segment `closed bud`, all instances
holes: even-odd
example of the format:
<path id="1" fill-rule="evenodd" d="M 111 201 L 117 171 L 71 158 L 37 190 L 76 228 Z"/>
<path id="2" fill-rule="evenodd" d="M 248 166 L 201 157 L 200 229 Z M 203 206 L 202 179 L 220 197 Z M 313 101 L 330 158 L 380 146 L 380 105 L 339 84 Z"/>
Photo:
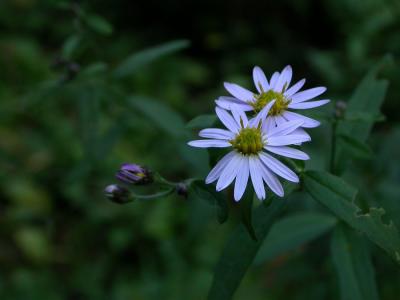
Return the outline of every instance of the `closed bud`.
<path id="1" fill-rule="evenodd" d="M 139 165 L 135 164 L 126 163 L 121 166 L 120 170 L 116 173 L 116 178 L 122 182 L 128 184 L 142 185 L 147 184 L 153 182 L 153 177 L 150 171 L 147 169 Z"/>
<path id="2" fill-rule="evenodd" d="M 132 200 L 130 196 L 130 191 L 127 189 L 123 187 L 116 184 L 111 184 L 106 187 L 104 191 L 107 198 L 113 202 L 120 204 L 131 202 Z"/>

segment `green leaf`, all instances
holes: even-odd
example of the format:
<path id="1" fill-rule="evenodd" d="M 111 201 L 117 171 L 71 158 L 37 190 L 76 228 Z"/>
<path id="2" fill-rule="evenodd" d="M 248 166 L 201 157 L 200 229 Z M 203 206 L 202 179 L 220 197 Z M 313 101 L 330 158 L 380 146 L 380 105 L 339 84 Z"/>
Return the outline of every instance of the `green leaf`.
<path id="1" fill-rule="evenodd" d="M 336 223 L 336 218 L 322 213 L 307 213 L 300 213 L 286 217 L 275 223 L 267 237 L 263 243 L 255 259 L 255 264 L 259 264 L 272 259 L 277 256 L 292 250 L 324 234 L 332 228 L 333 228 Z"/>
<path id="2" fill-rule="evenodd" d="M 259 205 L 253 212 L 253 225 L 258 241 L 254 241 L 249 235 L 243 224 L 239 225 L 229 238 L 225 246 L 221 256 L 217 264 L 211 288 L 209 292 L 208 299 L 213 300 L 218 300 L 222 299 L 227 300 L 232 298 L 247 270 L 251 265 L 264 239 L 268 233 L 276 217 L 283 211 L 287 204 L 287 200 L 274 197 L 270 206 Z"/>
<path id="3" fill-rule="evenodd" d="M 400 240 L 399 233 L 393 222 L 386 224 L 382 222 L 382 217 L 385 213 L 384 209 L 380 208 L 371 208 L 367 213 L 363 213 L 359 207 L 354 202 L 357 191 L 346 183 L 340 178 L 325 172 L 313 171 L 308 171 L 304 173 L 304 184 L 306 189 L 315 200 L 323 204 L 329 209 L 338 217 L 343 220 L 349 225 L 355 229 L 360 231 L 366 235 L 370 240 L 383 249 L 397 262 L 400 263 Z"/>
<path id="4" fill-rule="evenodd" d="M 103 17 L 96 15 L 92 14 L 84 17 L 85 20 L 87 24 L 91 29 L 100 34 L 105 35 L 110 35 L 113 31 L 112 25 L 105 19 Z"/>
<path id="5" fill-rule="evenodd" d="M 342 135 L 338 135 L 342 148 L 346 149 L 347 152 L 352 156 L 356 158 L 363 159 L 371 159 L 373 153 L 369 146 L 368 146 L 364 143 L 358 140 L 352 136 L 341 134 Z"/>
<path id="6" fill-rule="evenodd" d="M 365 142 L 370 133 L 375 120 L 371 120 L 369 121 L 365 119 L 359 122 L 350 121 L 346 121 L 346 119 L 350 119 L 355 115 L 360 114 L 376 116 L 381 114 L 380 109 L 385 97 L 388 85 L 388 81 L 379 79 L 377 78 L 379 70 L 384 66 L 391 63 L 391 56 L 386 56 L 365 76 L 354 92 L 347 105 L 345 113 L 344 120 L 338 122 L 337 131 L 338 135 L 343 135 L 351 136 L 361 142 Z M 346 146 L 339 143 L 337 148 L 335 161 L 338 162 L 334 169 L 337 171 L 342 172 L 344 169 L 348 159 Z"/>
<path id="7" fill-rule="evenodd" d="M 357 112 L 346 112 L 346 116 L 345 114 L 344 119 L 345 121 L 360 122 L 376 122 L 383 121 L 385 120 L 385 116 L 383 114 L 379 113 L 371 113 L 359 111 L 355 111 Z"/>
<path id="8" fill-rule="evenodd" d="M 169 107 L 160 101 L 144 96 L 133 96 L 128 99 L 129 104 L 149 118 L 149 120 L 170 135 L 176 138 L 180 138 L 185 137 L 186 134 L 184 122 L 180 115 L 173 110 Z"/>
<path id="9" fill-rule="evenodd" d="M 379 300 L 375 279 L 375 274 L 370 255 L 368 246 L 363 238 L 353 231 L 343 225 L 339 225 L 334 232 L 331 243 L 331 250 L 333 262 L 339 279 L 340 295 L 342 300 Z"/>
<path id="10" fill-rule="evenodd" d="M 189 46 L 189 41 L 185 40 L 177 40 L 163 44 L 135 53 L 130 56 L 117 67 L 114 72 L 114 77 L 120 78 L 128 76 L 134 73 L 142 67 L 154 61 L 159 58 L 173 53 L 186 48 Z"/>
<path id="11" fill-rule="evenodd" d="M 68 38 L 67 38 L 62 47 L 61 53 L 62 53 L 63 58 L 68 59 L 68 60 L 73 58 L 77 51 L 80 45 L 81 40 L 81 36 L 79 35 L 73 35 Z"/>
<path id="12" fill-rule="evenodd" d="M 189 129 L 195 129 L 208 128 L 213 127 L 217 119 L 216 115 L 212 114 L 205 114 L 207 115 L 202 115 L 198 116 L 187 123 L 186 126 Z"/>
<path id="13" fill-rule="evenodd" d="M 229 212 L 229 208 L 226 200 L 221 193 L 217 193 L 212 186 L 205 184 L 203 180 L 196 180 L 191 183 L 189 193 L 192 192 L 200 199 L 215 207 L 218 221 L 221 224 L 225 222 L 228 218 Z"/>

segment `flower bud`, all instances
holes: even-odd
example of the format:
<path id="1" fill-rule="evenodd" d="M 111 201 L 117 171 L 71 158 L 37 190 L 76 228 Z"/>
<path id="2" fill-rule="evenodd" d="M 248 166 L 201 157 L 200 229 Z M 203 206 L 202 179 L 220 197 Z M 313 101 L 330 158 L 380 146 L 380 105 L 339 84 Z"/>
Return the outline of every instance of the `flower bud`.
<path id="1" fill-rule="evenodd" d="M 147 169 L 136 164 L 124 163 L 121 167 L 119 171 L 117 172 L 116 177 L 119 180 L 124 183 L 130 184 L 141 185 L 147 184 L 152 182 L 153 178 L 151 172 Z"/>
<path id="2" fill-rule="evenodd" d="M 185 198 L 187 198 L 188 194 L 188 188 L 186 184 L 182 182 L 181 182 L 176 185 L 176 190 L 177 194 L 184 197 Z"/>
<path id="3" fill-rule="evenodd" d="M 341 118 L 345 115 L 344 114 L 347 107 L 347 103 L 343 101 L 337 101 L 335 107 L 335 114 L 337 118 Z"/>
<path id="4" fill-rule="evenodd" d="M 129 190 L 123 187 L 116 184 L 111 184 L 106 187 L 104 191 L 107 198 L 113 202 L 121 204 L 127 203 L 132 201 Z"/>

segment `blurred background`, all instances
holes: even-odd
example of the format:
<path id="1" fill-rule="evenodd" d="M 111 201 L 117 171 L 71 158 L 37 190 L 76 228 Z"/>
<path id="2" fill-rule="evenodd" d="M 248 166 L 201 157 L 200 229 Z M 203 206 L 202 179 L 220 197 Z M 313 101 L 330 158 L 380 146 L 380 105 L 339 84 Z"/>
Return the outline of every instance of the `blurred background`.
<path id="1" fill-rule="evenodd" d="M 290 63 L 294 70 L 294 81 L 307 77 L 306 87 L 326 86 L 328 98 L 346 101 L 368 70 L 386 55 L 392 55 L 379 76 L 389 80 L 390 84 L 382 110 L 387 120 L 376 125 L 369 141 L 374 153 L 373 158 L 355 164 L 349 176 L 355 186 L 369 186 L 360 191 L 369 201 L 385 208 L 389 217 L 400 227 L 400 113 L 400 2 L 396 0 L 200 1 L 105 1 L 1 0 L 0 5 L 0 299 L 204 299 L 212 279 L 213 269 L 228 235 L 238 222 L 233 215 L 223 226 L 217 223 L 214 207 L 191 198 L 187 199 L 173 195 L 165 199 L 119 205 L 104 199 L 103 190 L 107 184 L 115 182 L 114 175 L 122 162 L 136 162 L 158 171 L 169 179 L 178 181 L 190 177 L 203 177 L 209 169 L 206 151 L 189 149 L 185 144 L 196 131 L 196 124 L 184 125 L 200 114 L 212 114 L 216 97 L 227 94 L 223 89 L 223 81 L 232 81 L 252 88 L 251 72 L 254 65 L 262 67 L 268 76 Z M 329 239 L 322 233 L 318 238 L 291 251 L 260 261 L 246 276 L 234 299 L 338 299 L 337 279 L 329 256 Z M 400 292 L 398 267 L 382 251 L 374 248 L 374 261 L 381 299 L 397 299 Z M 306 167 L 321 169 L 326 168 L 330 125 L 324 121 L 322 127 L 310 131 L 315 143 L 307 148 L 312 158 Z M 307 196 L 292 200 L 288 211 L 323 210 Z M 329 114 L 334 110 L 331 105 L 315 111 Z M 161 50 L 168 54 L 157 57 Z"/>

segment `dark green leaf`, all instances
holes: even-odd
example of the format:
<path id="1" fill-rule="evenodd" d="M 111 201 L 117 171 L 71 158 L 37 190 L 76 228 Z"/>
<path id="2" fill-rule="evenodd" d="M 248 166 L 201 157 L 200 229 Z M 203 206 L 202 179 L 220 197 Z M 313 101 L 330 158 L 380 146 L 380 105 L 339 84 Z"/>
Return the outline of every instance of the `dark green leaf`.
<path id="1" fill-rule="evenodd" d="M 317 213 L 307 213 L 301 213 L 289 216 L 275 223 L 260 249 L 255 259 L 255 263 L 259 264 L 272 259 L 279 255 L 292 250 L 324 234 L 336 224 L 336 218 L 325 214 Z"/>
<path id="2" fill-rule="evenodd" d="M 186 127 L 190 129 L 197 129 L 208 128 L 213 127 L 217 119 L 216 115 L 212 114 L 209 114 L 205 115 L 201 115 L 193 119 L 186 124 Z"/>
<path id="3" fill-rule="evenodd" d="M 384 66 L 391 62 L 391 57 L 384 57 L 363 79 L 354 92 L 347 105 L 344 120 L 338 123 L 337 132 L 340 135 L 352 136 L 360 142 L 365 142 L 371 130 L 375 120 L 364 120 L 359 122 L 349 121 L 345 120 L 349 118 L 351 119 L 354 114 L 363 114 L 375 116 L 380 115 L 380 108 L 385 97 L 388 84 L 388 80 L 382 80 L 377 78 L 379 70 Z M 346 147 L 342 145 L 338 144 L 335 161 L 338 162 L 334 169 L 337 171 L 343 171 L 347 161 Z"/>
<path id="4" fill-rule="evenodd" d="M 354 202 L 357 190 L 346 183 L 340 178 L 325 172 L 311 171 L 307 171 L 304 175 L 304 183 L 307 190 L 314 199 L 324 205 L 334 213 L 334 214 L 354 228 L 362 232 L 372 241 L 387 252 L 396 262 L 400 263 L 400 238 L 398 230 L 392 222 L 388 224 L 383 223 L 382 217 L 386 212 L 381 208 L 371 208 L 367 213 L 363 213 L 359 207 Z"/>
<path id="5" fill-rule="evenodd" d="M 383 121 L 385 120 L 385 116 L 383 114 L 377 113 L 379 114 L 373 113 L 371 113 L 359 111 L 357 112 L 346 112 L 346 114 L 344 118 L 345 121 L 360 122 L 374 122 Z"/>
<path id="6" fill-rule="evenodd" d="M 114 72 L 114 77 L 120 78 L 128 76 L 136 72 L 139 68 L 144 66 L 154 61 L 159 58 L 170 54 L 186 48 L 189 46 L 189 42 L 186 40 L 178 40 L 163 44 L 135 53 L 130 56 L 117 67 Z"/>
<path id="7" fill-rule="evenodd" d="M 186 133 L 185 128 L 184 122 L 180 115 L 174 111 L 169 107 L 160 101 L 155 100 L 151 98 L 144 96 L 133 96 L 129 98 L 129 104 L 149 118 L 149 122 L 153 123 L 170 135 L 177 138 L 184 137 Z"/>
<path id="8" fill-rule="evenodd" d="M 371 149 L 364 143 L 360 141 L 352 136 L 342 134 L 338 136 L 338 137 L 340 141 L 340 145 L 341 145 L 343 149 L 345 149 L 347 153 L 356 158 L 363 159 L 369 159 L 372 157 L 373 153 Z"/>
<path id="9" fill-rule="evenodd" d="M 85 21 L 86 21 L 88 26 L 96 32 L 103 35 L 109 35 L 112 33 L 113 29 L 111 24 L 106 20 L 104 18 L 97 15 L 89 15 L 84 17 Z"/>
<path id="10" fill-rule="evenodd" d="M 228 205 L 226 200 L 221 193 L 217 193 L 212 186 L 205 184 L 203 180 L 197 180 L 191 183 L 189 192 L 193 192 L 200 199 L 215 207 L 218 221 L 221 224 L 225 222 L 228 219 L 229 211 Z"/>
<path id="11" fill-rule="evenodd" d="M 287 204 L 287 200 L 274 197 L 270 206 L 259 205 L 253 212 L 253 225 L 258 241 L 254 241 L 249 235 L 244 226 L 241 223 L 231 235 L 226 244 L 219 260 L 217 264 L 211 288 L 209 292 L 208 299 L 213 300 L 221 299 L 228 300 L 232 298 L 241 281 L 247 270 L 251 265 L 264 239 L 268 233 L 275 219 L 283 210 Z"/>
<path id="12" fill-rule="evenodd" d="M 76 52 L 79 46 L 81 41 L 81 37 L 78 35 L 71 35 L 64 43 L 62 49 L 62 54 L 63 58 L 68 59 L 72 59 Z"/>
<path id="13" fill-rule="evenodd" d="M 338 275 L 340 291 L 341 300 L 375 300 L 379 299 L 375 279 L 374 269 L 372 264 L 368 246 L 363 238 L 353 231 L 343 225 L 338 225 L 332 238 L 331 247 L 332 257 L 335 268 Z"/>

